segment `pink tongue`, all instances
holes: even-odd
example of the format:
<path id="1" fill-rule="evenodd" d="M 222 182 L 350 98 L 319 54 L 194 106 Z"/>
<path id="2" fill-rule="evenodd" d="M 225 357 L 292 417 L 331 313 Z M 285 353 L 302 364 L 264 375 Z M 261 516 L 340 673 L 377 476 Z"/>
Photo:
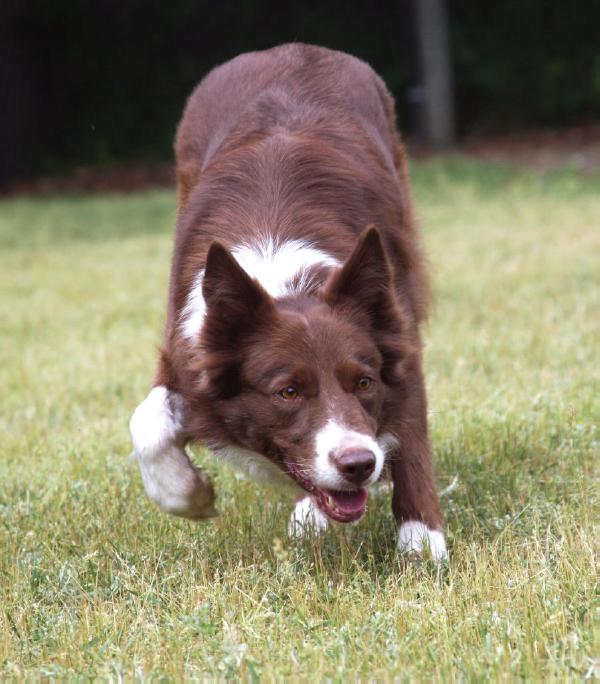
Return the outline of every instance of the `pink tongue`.
<path id="1" fill-rule="evenodd" d="M 332 497 L 337 507 L 342 511 L 346 513 L 354 513 L 360 511 L 365 507 L 368 495 L 366 488 L 353 491 L 346 491 L 326 490 L 328 495 Z"/>

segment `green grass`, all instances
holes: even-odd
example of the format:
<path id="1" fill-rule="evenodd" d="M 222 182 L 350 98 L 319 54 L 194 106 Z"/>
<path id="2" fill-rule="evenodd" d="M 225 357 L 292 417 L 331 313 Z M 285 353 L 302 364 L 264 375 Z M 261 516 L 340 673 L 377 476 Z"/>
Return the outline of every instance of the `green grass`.
<path id="1" fill-rule="evenodd" d="M 449 567 L 407 564 L 395 551 L 393 523 L 386 496 L 373 501 L 366 517 L 358 526 L 334 529 L 323 538 L 295 546 L 284 532 L 291 502 L 242 480 L 201 452 L 197 456 L 215 476 L 222 516 L 204 525 L 162 516 L 145 497 L 135 463 L 129 462 L 128 418 L 149 387 L 163 321 L 174 209 L 174 192 L 119 196 L 3 200 L 0 211 L 0 677 L 201 678 L 389 679 L 581 678 L 593 673 L 595 657 L 593 600 L 596 582 L 598 500 L 599 334 L 600 177 L 558 173 L 547 176 L 451 159 L 414 165 L 415 191 L 433 271 L 438 304 L 425 331 L 432 434 L 441 487 L 458 475 L 459 488 L 443 499 L 451 557 Z"/>

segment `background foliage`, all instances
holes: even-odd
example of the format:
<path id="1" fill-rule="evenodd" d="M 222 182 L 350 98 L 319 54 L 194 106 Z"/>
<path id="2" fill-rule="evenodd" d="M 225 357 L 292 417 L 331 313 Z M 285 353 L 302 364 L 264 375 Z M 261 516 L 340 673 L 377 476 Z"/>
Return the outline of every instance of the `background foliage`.
<path id="1" fill-rule="evenodd" d="M 0 90 L 4 104 L 0 109 L 0 178 L 70 170 L 76 165 L 170 158 L 173 133 L 187 95 L 203 74 L 215 65 L 243 51 L 266 48 L 287 41 L 306 41 L 348 51 L 369 61 L 381 73 L 398 100 L 399 115 L 404 129 L 413 129 L 408 92 L 419 81 L 414 45 L 410 0 L 382 3 L 299 0 L 291 4 L 267 0 L 150 2 L 146 0 L 52 0 L 4 0 L 0 5 Z M 558 125 L 600 117 L 600 45 L 596 37 L 600 19 L 600 3 L 589 0 L 568 4 L 560 0 L 447 0 L 456 86 L 457 117 L 460 133 L 482 128 L 491 132 L 529 125 Z"/>

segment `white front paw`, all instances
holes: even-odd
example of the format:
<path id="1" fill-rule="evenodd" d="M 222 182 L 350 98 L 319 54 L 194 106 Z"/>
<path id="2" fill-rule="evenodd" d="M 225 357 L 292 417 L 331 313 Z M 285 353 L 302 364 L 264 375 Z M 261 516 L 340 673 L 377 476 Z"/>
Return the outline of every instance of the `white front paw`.
<path id="1" fill-rule="evenodd" d="M 131 419 L 130 426 L 135 456 L 139 462 L 143 483 L 149 497 L 165 512 L 193 519 L 201 519 L 218 515 L 214 505 L 214 490 L 209 477 L 206 473 L 191 462 L 184 448 L 178 444 L 181 427 L 181 398 L 170 392 L 164 387 L 160 386 L 154 388 L 145 400 L 136 409 Z"/>
<path id="2" fill-rule="evenodd" d="M 401 524 L 398 529 L 398 534 L 397 543 L 398 549 L 413 556 L 422 556 L 425 549 L 429 549 L 431 556 L 434 561 L 439 562 L 448 558 L 448 553 L 443 532 L 438 530 L 432 530 L 423 523 L 419 521 L 408 521 Z"/>
<path id="3" fill-rule="evenodd" d="M 153 388 L 144 401 L 137 406 L 130 421 L 130 431 L 135 452 L 138 458 L 151 458 L 160 452 L 169 445 L 175 443 L 181 430 L 181 398 L 163 386 L 158 386 Z"/>
<path id="4" fill-rule="evenodd" d="M 216 516 L 218 513 L 214 506 L 215 498 L 214 490 L 210 478 L 206 472 L 193 464 L 183 448 L 172 445 L 163 449 L 156 459 L 146 459 L 138 457 L 142 478 L 146 492 L 151 500 L 155 502 L 162 511 L 174 515 L 197 520 Z"/>
<path id="5" fill-rule="evenodd" d="M 288 536 L 300 538 L 313 533 L 321 533 L 326 531 L 328 527 L 328 520 L 326 515 L 320 511 L 309 496 L 307 496 L 296 503 L 288 524 Z"/>

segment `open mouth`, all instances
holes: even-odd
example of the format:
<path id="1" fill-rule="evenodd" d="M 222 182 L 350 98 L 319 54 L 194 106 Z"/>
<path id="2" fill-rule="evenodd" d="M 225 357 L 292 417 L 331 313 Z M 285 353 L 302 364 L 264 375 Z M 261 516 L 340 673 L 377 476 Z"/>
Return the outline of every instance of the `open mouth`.
<path id="1" fill-rule="evenodd" d="M 334 520 L 346 523 L 355 521 L 361 518 L 365 511 L 368 497 L 368 492 L 364 487 L 353 490 L 337 490 L 322 488 L 300 473 L 295 463 L 286 462 L 287 470 L 291 477 L 305 490 L 310 494 L 315 502 L 324 513 Z"/>

